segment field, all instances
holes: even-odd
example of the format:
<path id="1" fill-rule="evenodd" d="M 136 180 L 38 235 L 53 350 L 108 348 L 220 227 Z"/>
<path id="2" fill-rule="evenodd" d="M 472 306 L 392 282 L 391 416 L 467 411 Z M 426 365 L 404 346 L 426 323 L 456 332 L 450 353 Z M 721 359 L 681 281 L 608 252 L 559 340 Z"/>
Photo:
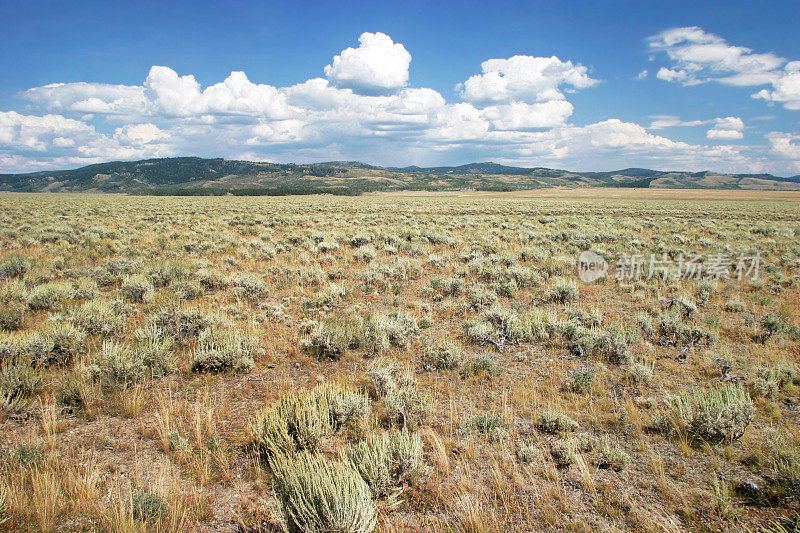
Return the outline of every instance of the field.
<path id="1" fill-rule="evenodd" d="M 0 529 L 15 531 L 463 532 L 560 531 L 795 531 L 800 509 L 800 192 L 601 189 L 547 190 L 509 193 L 398 193 L 343 197 L 138 197 L 115 195 L 1 194 L 0 284 Z M 608 276 L 589 283 L 578 276 L 577 259 L 587 249 L 608 259 Z"/>

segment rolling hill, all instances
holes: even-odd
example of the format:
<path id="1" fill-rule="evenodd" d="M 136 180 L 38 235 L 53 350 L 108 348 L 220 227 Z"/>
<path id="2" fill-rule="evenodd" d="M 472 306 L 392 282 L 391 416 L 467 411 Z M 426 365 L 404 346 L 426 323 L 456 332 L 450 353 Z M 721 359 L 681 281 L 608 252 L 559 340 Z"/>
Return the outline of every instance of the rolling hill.
<path id="1" fill-rule="evenodd" d="M 187 157 L 177 157 L 126 162 L 110 162 L 69 170 L 14 174 L 0 174 L 0 191 L 29 192 L 100 192 L 142 194 L 267 194 L 272 195 L 322 193 L 352 195 L 375 191 L 416 190 L 467 190 L 509 191 L 553 187 L 625 187 L 778 190 L 800 190 L 800 176 L 785 178 L 764 174 L 723 174 L 706 171 L 702 172 L 659 171 L 639 168 L 631 168 L 609 172 L 575 172 L 537 167 L 531 168 L 509 166 L 488 162 L 446 167 L 382 167 L 356 162 L 340 161 L 310 164 L 284 164 Z"/>

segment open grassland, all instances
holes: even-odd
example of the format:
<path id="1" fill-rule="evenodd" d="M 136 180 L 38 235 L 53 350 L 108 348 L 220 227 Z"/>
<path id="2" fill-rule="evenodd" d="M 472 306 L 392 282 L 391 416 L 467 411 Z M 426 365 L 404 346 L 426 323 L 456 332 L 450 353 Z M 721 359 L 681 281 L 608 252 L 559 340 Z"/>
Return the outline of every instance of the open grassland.
<path id="1" fill-rule="evenodd" d="M 16 531 L 464 532 L 557 531 L 795 531 L 800 493 L 800 276 L 800 202 L 797 193 L 622 190 L 617 189 L 517 193 L 385 194 L 356 197 L 134 197 L 99 195 L 0 195 L 0 528 Z M 575 268 L 578 253 L 591 249 L 609 258 L 628 253 L 677 260 L 698 253 L 710 269 L 712 257 L 732 257 L 730 278 L 667 279 L 647 273 L 620 281 L 610 276 L 593 283 L 580 282 Z M 758 275 L 735 276 L 737 257 L 761 257 Z"/>

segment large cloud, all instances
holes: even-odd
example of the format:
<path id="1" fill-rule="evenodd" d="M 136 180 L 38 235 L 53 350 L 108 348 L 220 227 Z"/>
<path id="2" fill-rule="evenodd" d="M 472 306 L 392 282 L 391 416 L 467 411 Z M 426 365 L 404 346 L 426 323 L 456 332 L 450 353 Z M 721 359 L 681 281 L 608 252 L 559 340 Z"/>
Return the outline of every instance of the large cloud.
<path id="1" fill-rule="evenodd" d="M 744 123 L 740 117 L 732 117 L 719 118 L 715 119 L 715 124 L 707 133 L 707 138 L 712 139 L 720 139 L 724 140 L 735 139 L 742 139 L 743 137 Z"/>
<path id="2" fill-rule="evenodd" d="M 598 82 L 589 77 L 587 68 L 579 64 L 574 64 L 570 61 L 562 61 L 557 57 L 537 57 L 516 55 L 507 59 L 490 59 L 481 64 L 483 73 L 474 75 L 458 86 L 462 98 L 476 105 L 485 105 L 503 103 L 509 103 L 513 101 L 531 103 L 562 99 L 565 97 L 559 88 L 563 85 L 577 89 L 589 88 Z"/>
<path id="3" fill-rule="evenodd" d="M 359 38 L 359 48 L 347 48 L 333 58 L 333 62 L 325 67 L 324 72 L 333 87 L 351 89 L 358 94 L 370 95 L 389 94 L 405 86 L 408 82 L 411 56 L 402 44 L 396 43 L 386 34 L 364 32 Z"/>
<path id="4" fill-rule="evenodd" d="M 155 125 L 151 123 L 145 123 L 141 124 L 129 124 L 116 129 L 114 134 L 114 138 L 123 145 L 128 145 L 141 146 L 164 140 L 169 137 L 168 133 L 161 130 Z"/>
<path id="5" fill-rule="evenodd" d="M 49 114 L 42 116 L 28 116 L 12 111 L 8 112 L 0 112 L 0 146 L 21 151 L 31 151 L 42 152 L 56 148 L 69 148 L 77 146 L 79 142 L 86 142 L 96 135 L 94 128 L 83 122 L 58 115 Z"/>
<path id="6" fill-rule="evenodd" d="M 94 114 L 116 116 L 122 120 L 134 120 L 146 117 L 196 117 L 204 115 L 223 116 L 263 116 L 275 118 L 287 118 L 289 110 L 284 98 L 274 86 L 251 83 L 243 72 L 232 72 L 223 82 L 209 86 L 203 91 L 193 75 L 180 76 L 173 69 L 163 66 L 152 66 L 142 86 L 113 85 L 94 83 L 69 83 L 53 84 L 24 91 L 23 96 L 47 111 L 70 114 Z"/>
<path id="7" fill-rule="evenodd" d="M 506 59 L 490 59 L 482 64 L 482 71 L 458 86 L 462 102 L 450 103 L 434 89 L 407 86 L 410 56 L 404 47 L 384 34 L 362 34 L 359 47 L 345 49 L 325 70 L 326 77 L 314 78 L 285 88 L 251 82 L 243 72 L 233 72 L 221 82 L 203 88 L 193 75 L 154 65 L 141 85 L 128 86 L 93 83 L 50 84 L 23 92 L 33 108 L 30 114 L 0 113 L 0 172 L 76 166 L 105 160 L 184 155 L 216 156 L 281 161 L 351 159 L 390 164 L 436 164 L 487 159 L 526 165 L 547 165 L 565 168 L 604 170 L 625 166 L 760 171 L 771 162 L 741 146 L 705 146 L 678 142 L 651 133 L 638 124 L 611 119 L 576 127 L 568 122 L 574 110 L 567 93 L 596 85 L 585 66 L 555 57 L 514 56 Z M 744 126 L 738 118 L 716 119 L 711 138 L 740 138 Z M 791 154 L 794 143 L 775 136 L 773 144 L 774 171 L 794 167 L 791 159 L 774 151 Z M 675 117 L 655 117 L 651 128 L 704 124 L 712 121 L 682 122 Z M 693 35 L 669 34 L 663 38 L 663 46 L 674 46 L 688 38 L 711 40 L 703 31 Z M 777 90 L 763 97 L 778 101 L 789 92 Z"/>
<path id="8" fill-rule="evenodd" d="M 773 85 L 773 90 L 763 89 L 752 95 L 755 98 L 782 103 L 787 109 L 796 110 L 800 109 L 800 61 L 788 62 L 783 58 L 771 53 L 756 53 L 750 48 L 732 45 L 719 36 L 709 33 L 698 27 L 671 28 L 648 39 L 651 50 L 665 53 L 672 63 L 669 67 L 661 67 L 657 74 L 657 78 L 670 82 L 680 83 L 687 86 L 713 81 L 729 85 L 746 86 Z"/>
<path id="9" fill-rule="evenodd" d="M 665 52 L 673 64 L 671 68 L 662 68 L 657 75 L 660 79 L 689 85 L 711 80 L 727 84 L 744 86 L 765 84 L 775 80 L 774 70 L 784 64 L 785 60 L 771 53 L 755 53 L 749 48 L 731 45 L 719 36 L 706 32 L 698 27 L 671 28 L 649 38 L 649 44 L 652 50 Z"/>
<path id="10" fill-rule="evenodd" d="M 24 92 L 22 96 L 47 111 L 61 113 L 73 113 L 82 114 L 91 113 L 115 115 L 140 114 L 148 106 L 143 86 L 131 86 L 78 82 L 76 83 L 56 83 L 30 89 Z"/>
<path id="11" fill-rule="evenodd" d="M 0 168 L 9 171 L 31 170 L 49 166 L 89 164 L 114 159 L 130 159 L 173 155 L 173 149 L 159 141 L 167 137 L 152 124 L 132 125 L 117 129 L 113 138 L 96 131 L 94 127 L 84 122 L 59 115 L 49 114 L 41 116 L 24 115 L 11 111 L 0 113 L 0 161 L 4 166 Z"/>
<path id="12" fill-rule="evenodd" d="M 530 104 L 522 102 L 514 102 L 502 105 L 485 107 L 482 115 L 491 122 L 493 128 L 497 130 L 523 131 L 528 129 L 551 128 L 566 122 L 573 110 L 573 106 L 565 100 L 553 100 L 544 102 Z"/>
<path id="13" fill-rule="evenodd" d="M 795 172 L 800 172 L 800 143 L 794 141 L 800 140 L 800 136 L 782 132 L 772 132 L 766 135 L 772 154 L 783 160 L 787 161 L 788 166 Z"/>
<path id="14" fill-rule="evenodd" d="M 800 61 L 794 61 L 787 64 L 784 69 L 772 83 L 774 90 L 763 89 L 752 96 L 755 98 L 759 98 L 771 101 L 783 103 L 786 108 L 792 110 L 800 110 Z"/>

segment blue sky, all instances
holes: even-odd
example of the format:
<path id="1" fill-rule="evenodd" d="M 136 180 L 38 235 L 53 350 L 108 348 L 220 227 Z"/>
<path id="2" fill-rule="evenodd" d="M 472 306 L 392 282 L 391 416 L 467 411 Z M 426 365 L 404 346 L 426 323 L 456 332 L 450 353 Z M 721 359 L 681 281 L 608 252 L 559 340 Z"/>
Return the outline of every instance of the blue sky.
<path id="1" fill-rule="evenodd" d="M 800 175 L 800 3 L 772 1 L 767 9 L 752 2 L 406 2 L 400 3 L 324 2 L 280 4 L 261 2 L 33 2 L 0 2 L 4 30 L 0 50 L 0 173 L 71 167 L 108 160 L 187 155 L 298 162 L 349 159 L 388 165 L 454 164 L 490 160 L 511 164 L 585 170 L 609 170 L 628 166 Z"/>

